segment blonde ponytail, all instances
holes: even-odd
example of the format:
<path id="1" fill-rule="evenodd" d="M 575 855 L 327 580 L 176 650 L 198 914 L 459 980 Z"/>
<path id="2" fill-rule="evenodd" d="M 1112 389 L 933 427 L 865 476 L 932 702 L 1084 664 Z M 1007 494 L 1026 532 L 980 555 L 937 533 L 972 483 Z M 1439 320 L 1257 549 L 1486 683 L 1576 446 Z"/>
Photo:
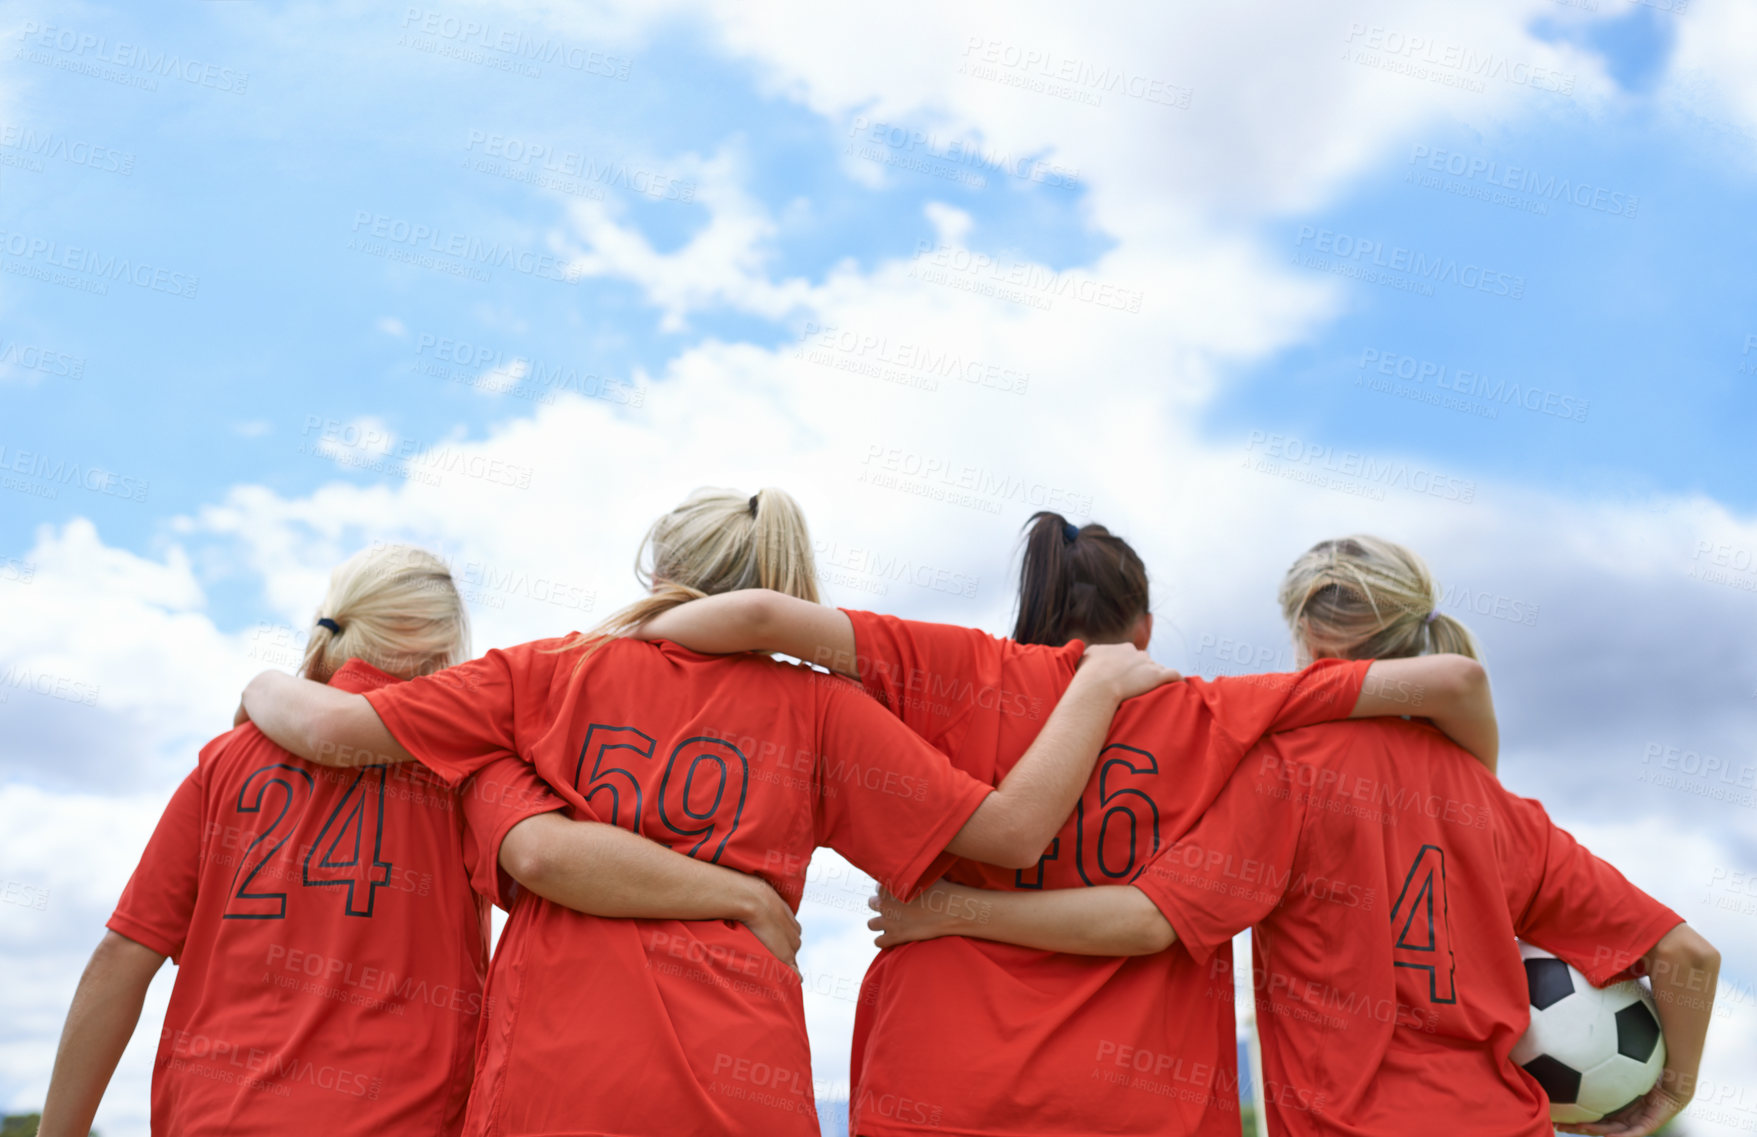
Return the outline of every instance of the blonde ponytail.
<path id="1" fill-rule="evenodd" d="M 1479 648 L 1464 624 L 1438 610 L 1438 590 L 1423 560 L 1405 547 L 1373 536 L 1358 535 L 1319 543 L 1296 560 L 1284 578 L 1279 595 L 1283 615 L 1304 655 L 1350 659 L 1402 658 L 1435 653 L 1455 653 L 1479 660 Z"/>
<path id="2" fill-rule="evenodd" d="M 350 659 L 359 659 L 403 679 L 424 675 L 466 660 L 470 651 L 467 613 L 447 565 L 433 554 L 410 545 L 380 545 L 361 551 L 335 570 L 303 656 L 301 675 L 325 683 Z"/>
<path id="3" fill-rule="evenodd" d="M 678 605 L 710 595 L 751 588 L 772 589 L 816 604 L 819 600 L 815 559 L 803 512 L 791 495 L 770 487 L 748 496 L 733 490 L 706 488 L 693 492 L 683 503 L 659 519 L 647 532 L 635 562 L 636 577 L 648 588 L 648 595 L 618 611 L 588 633 L 568 639 L 563 651 L 590 641 L 588 655 L 610 639 L 628 635 L 646 621 Z"/>

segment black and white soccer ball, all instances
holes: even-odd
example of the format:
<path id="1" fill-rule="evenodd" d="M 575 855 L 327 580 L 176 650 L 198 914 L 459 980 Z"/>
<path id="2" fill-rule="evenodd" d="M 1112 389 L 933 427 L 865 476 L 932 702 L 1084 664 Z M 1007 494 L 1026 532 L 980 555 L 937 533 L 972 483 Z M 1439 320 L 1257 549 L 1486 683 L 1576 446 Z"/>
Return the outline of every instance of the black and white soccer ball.
<path id="1" fill-rule="evenodd" d="M 1511 1058 L 1535 1078 L 1550 1097 L 1552 1122 L 1589 1123 L 1625 1107 L 1652 1089 L 1664 1067 L 1666 1051 L 1652 996 L 1639 981 L 1626 981 L 1595 989 L 1578 971 L 1546 951 L 1523 943 L 1519 945 L 1528 983 L 1531 1013 L 1529 1029 L 1512 1050 Z"/>

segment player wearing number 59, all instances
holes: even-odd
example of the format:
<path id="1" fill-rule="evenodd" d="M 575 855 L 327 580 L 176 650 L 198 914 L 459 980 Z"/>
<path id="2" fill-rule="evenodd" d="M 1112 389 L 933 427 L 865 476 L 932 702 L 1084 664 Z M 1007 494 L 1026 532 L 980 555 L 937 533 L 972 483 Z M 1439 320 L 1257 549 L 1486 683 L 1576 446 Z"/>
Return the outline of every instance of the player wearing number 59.
<path id="1" fill-rule="evenodd" d="M 1119 646 L 1087 655 L 1033 749 L 999 788 L 964 774 L 845 679 L 762 658 L 704 656 L 669 643 L 643 643 L 615 634 L 688 597 L 765 583 L 815 600 L 810 540 L 791 498 L 766 489 L 748 499 L 722 491 L 700 492 L 657 523 L 650 535 L 652 593 L 592 633 L 518 645 L 408 683 L 358 695 L 269 673 L 246 690 L 246 708 L 263 731 L 304 757 L 357 747 L 419 761 L 453 782 L 504 756 L 521 755 L 582 815 L 633 830 L 694 861 L 757 873 L 797 905 L 812 850 L 826 844 L 895 890 L 911 893 L 942 871 L 946 852 L 1015 867 L 1032 865 L 1079 795 L 1117 704 L 1174 676 L 1132 648 Z M 473 1134 L 730 1135 L 804 1137 L 818 1132 L 800 980 L 743 929 L 709 921 L 592 918 L 527 894 L 518 899 L 492 964 L 483 1051 L 464 1130 Z"/>

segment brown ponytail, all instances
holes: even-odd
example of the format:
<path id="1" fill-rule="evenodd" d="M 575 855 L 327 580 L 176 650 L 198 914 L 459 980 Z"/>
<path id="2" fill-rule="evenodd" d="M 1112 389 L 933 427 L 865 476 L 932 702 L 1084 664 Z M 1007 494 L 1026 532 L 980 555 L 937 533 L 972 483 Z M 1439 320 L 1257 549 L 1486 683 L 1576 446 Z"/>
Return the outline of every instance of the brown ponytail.
<path id="1" fill-rule="evenodd" d="M 1017 617 L 1012 638 L 1022 643 L 1060 645 L 1077 638 L 1095 642 L 1117 642 L 1127 639 L 1137 622 L 1149 611 L 1148 579 L 1143 562 L 1127 542 L 1096 523 L 1075 527 L 1057 512 L 1039 511 L 1028 520 L 1021 566 Z"/>

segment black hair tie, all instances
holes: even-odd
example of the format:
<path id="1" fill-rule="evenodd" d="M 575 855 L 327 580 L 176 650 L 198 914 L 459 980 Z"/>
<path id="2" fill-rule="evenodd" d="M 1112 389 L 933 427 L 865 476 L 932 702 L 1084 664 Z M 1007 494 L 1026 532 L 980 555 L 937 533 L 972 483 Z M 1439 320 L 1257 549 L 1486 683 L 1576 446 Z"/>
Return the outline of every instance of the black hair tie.
<path id="1" fill-rule="evenodd" d="M 758 509 L 758 501 L 761 490 L 751 496 L 748 503 L 748 511 L 751 517 L 756 517 Z"/>
<path id="2" fill-rule="evenodd" d="M 1079 534 L 1079 528 L 1070 522 L 1064 522 L 1063 533 L 1065 543 L 1073 543 L 1077 538 Z"/>
<path id="3" fill-rule="evenodd" d="M 341 625 L 331 618 L 323 617 L 316 620 L 317 626 L 326 628 L 336 635 L 340 635 L 343 630 Z"/>

